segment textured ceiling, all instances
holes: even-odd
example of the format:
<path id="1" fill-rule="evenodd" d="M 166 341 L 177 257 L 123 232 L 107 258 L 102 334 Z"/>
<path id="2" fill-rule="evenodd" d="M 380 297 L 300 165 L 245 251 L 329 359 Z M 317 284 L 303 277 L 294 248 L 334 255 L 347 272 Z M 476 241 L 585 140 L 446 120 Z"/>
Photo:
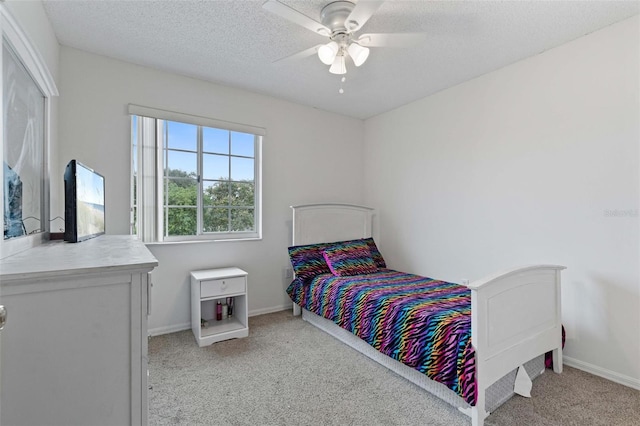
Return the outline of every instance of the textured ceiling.
<path id="1" fill-rule="evenodd" d="M 272 14 L 262 8 L 263 0 L 157 1 L 56 0 L 43 2 L 60 44 L 117 59 L 290 100 L 294 102 L 363 119 L 379 114 L 562 44 L 621 20 L 640 13 L 639 1 L 411 1 L 387 0 L 358 33 L 423 33 L 425 38 L 410 48 L 372 47 L 368 61 L 358 68 L 348 61 L 344 93 L 339 95 L 340 76 L 332 75 L 316 55 L 296 60 L 275 61 L 329 40 Z M 330 1 L 281 1 L 318 21 L 321 8 Z"/>

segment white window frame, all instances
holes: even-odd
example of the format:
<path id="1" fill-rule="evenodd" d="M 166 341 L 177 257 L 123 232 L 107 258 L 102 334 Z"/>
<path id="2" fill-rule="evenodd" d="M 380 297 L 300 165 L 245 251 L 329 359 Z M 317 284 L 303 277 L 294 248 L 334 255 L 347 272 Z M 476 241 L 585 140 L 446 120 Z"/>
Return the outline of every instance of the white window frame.
<path id="1" fill-rule="evenodd" d="M 138 200 L 133 200 L 133 190 L 131 196 L 132 215 L 131 231 L 146 243 L 164 243 L 198 241 L 223 241 L 258 240 L 262 238 L 262 139 L 266 132 L 264 128 L 146 107 L 129 104 L 129 115 L 139 117 L 137 125 L 137 165 L 137 178 L 131 171 L 132 187 L 135 179 Z M 255 193 L 254 210 L 254 230 L 247 232 L 214 232 L 200 233 L 202 229 L 202 202 L 203 180 L 200 175 L 198 180 L 197 235 L 175 236 L 165 236 L 163 215 L 164 211 L 163 189 L 164 185 L 164 161 L 163 157 L 165 153 L 159 120 L 170 121 L 237 132 L 254 134 L 254 189 Z M 198 170 L 202 170 L 202 148 L 199 135 L 197 159 L 198 163 Z M 137 208 L 137 227 L 134 233 L 133 208 L 134 204 Z M 202 133 L 199 127 L 198 134 Z"/>

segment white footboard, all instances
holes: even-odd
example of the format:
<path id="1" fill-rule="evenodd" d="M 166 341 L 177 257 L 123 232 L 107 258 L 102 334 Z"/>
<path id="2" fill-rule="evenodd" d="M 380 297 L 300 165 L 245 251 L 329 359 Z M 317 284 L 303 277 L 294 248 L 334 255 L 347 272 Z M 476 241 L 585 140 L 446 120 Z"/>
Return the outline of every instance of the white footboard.
<path id="1" fill-rule="evenodd" d="M 510 270 L 470 283 L 472 306 L 472 341 L 476 354 L 476 379 L 478 400 L 472 411 L 473 426 L 483 424 L 484 419 L 488 414 L 483 410 L 485 390 L 493 383 L 510 371 L 518 367 L 534 357 L 549 351 L 554 351 L 554 372 L 562 372 L 561 304 L 560 271 L 566 267 L 554 265 L 534 265 Z"/>

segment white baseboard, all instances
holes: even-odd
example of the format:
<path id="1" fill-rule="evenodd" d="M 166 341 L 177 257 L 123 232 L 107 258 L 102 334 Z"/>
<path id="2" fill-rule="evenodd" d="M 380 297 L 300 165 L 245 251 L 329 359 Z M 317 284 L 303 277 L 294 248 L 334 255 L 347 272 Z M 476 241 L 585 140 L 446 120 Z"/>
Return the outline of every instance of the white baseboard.
<path id="1" fill-rule="evenodd" d="M 609 380 L 635 389 L 640 390 L 640 380 L 605 369 L 567 356 L 563 356 L 563 364 L 567 365 Z"/>
<path id="2" fill-rule="evenodd" d="M 150 329 L 148 331 L 148 336 L 157 336 L 176 332 L 191 329 L 191 323 L 184 323 Z M 249 317 L 254 316 L 271 313 L 277 312 L 293 308 L 292 307 L 292 303 L 276 306 L 249 311 L 248 315 Z"/>
<path id="3" fill-rule="evenodd" d="M 277 312 L 289 309 L 292 309 L 292 303 L 288 303 L 286 304 L 272 307 L 259 309 L 250 311 L 249 310 L 248 317 L 260 315 Z"/>
<path id="4" fill-rule="evenodd" d="M 157 336 L 176 332 L 191 329 L 191 322 L 179 324 L 161 327 L 154 328 L 148 330 L 148 336 Z"/>

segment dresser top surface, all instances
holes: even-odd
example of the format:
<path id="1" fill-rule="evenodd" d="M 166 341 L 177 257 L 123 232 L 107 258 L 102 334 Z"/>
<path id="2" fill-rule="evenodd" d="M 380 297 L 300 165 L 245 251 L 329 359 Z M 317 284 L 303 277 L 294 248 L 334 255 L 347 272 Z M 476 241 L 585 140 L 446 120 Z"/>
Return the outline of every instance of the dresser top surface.
<path id="1" fill-rule="evenodd" d="M 0 260 L 0 279 L 2 283 L 15 280 L 25 280 L 44 277 L 71 275 L 82 273 L 94 273 L 107 272 L 113 270 L 150 270 L 157 266 L 158 261 L 142 242 L 130 235 L 104 235 L 78 243 L 69 243 L 62 241 L 51 241 L 30 249 Z"/>

